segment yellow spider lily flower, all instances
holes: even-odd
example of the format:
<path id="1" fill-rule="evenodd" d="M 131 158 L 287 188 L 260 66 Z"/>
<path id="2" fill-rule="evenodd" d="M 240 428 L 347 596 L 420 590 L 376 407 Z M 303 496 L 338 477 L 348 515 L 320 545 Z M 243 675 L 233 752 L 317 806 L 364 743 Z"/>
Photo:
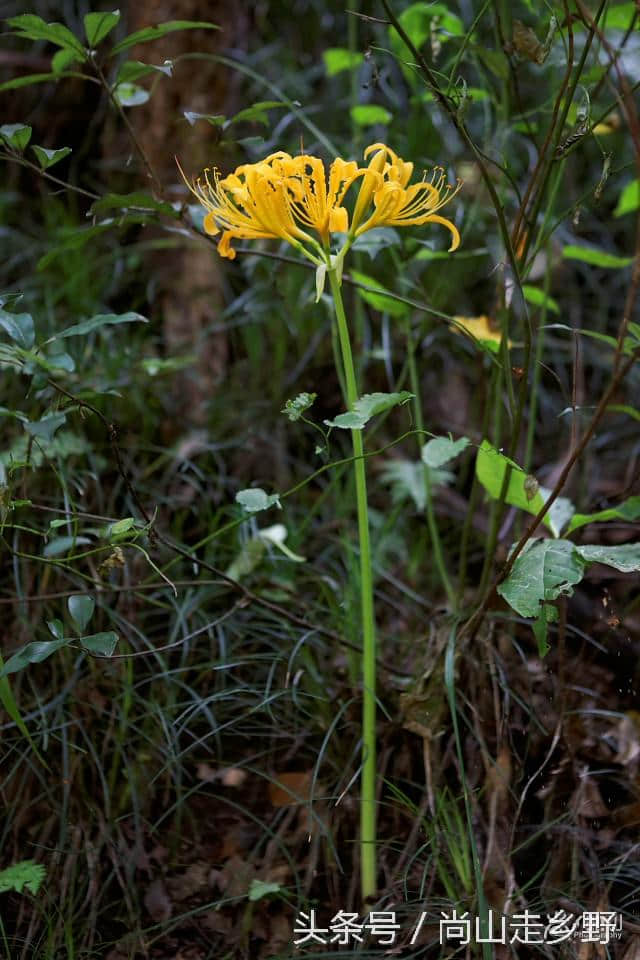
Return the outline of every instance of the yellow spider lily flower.
<path id="1" fill-rule="evenodd" d="M 321 159 L 306 155 L 293 157 L 282 151 L 270 155 L 264 161 L 240 166 L 230 175 L 222 179 L 217 170 L 207 170 L 190 184 L 178 162 L 180 172 L 189 189 L 205 209 L 204 231 L 213 237 L 222 231 L 217 251 L 231 260 L 236 256 L 230 240 L 272 238 L 285 240 L 318 265 L 328 264 L 331 233 L 347 233 L 347 240 L 335 261 L 341 263 L 345 253 L 357 237 L 374 227 L 420 225 L 433 221 L 446 226 L 452 234 L 451 252 L 459 246 L 460 236 L 455 224 L 436 213 L 460 189 L 447 184 L 443 170 L 437 167 L 430 179 L 409 186 L 414 164 L 404 161 L 386 145 L 379 143 L 366 148 L 365 159 L 372 155 L 368 167 L 360 168 L 355 162 L 337 159 L 330 165 L 328 179 Z M 350 222 L 344 202 L 348 190 L 357 178 L 363 178 Z"/>
<path id="2" fill-rule="evenodd" d="M 352 221 L 352 236 L 357 237 L 366 231 L 375 227 L 421 225 L 432 222 L 445 226 L 452 233 L 452 242 L 449 251 L 454 251 L 460 245 L 460 235 L 454 223 L 436 213 L 460 190 L 461 182 L 454 187 L 447 183 L 443 168 L 435 168 L 430 181 L 424 180 L 408 187 L 414 164 L 402 160 L 385 144 L 376 144 L 367 148 L 365 156 L 375 153 L 363 182 Z M 361 222 L 372 198 L 374 209 L 366 221 Z"/>

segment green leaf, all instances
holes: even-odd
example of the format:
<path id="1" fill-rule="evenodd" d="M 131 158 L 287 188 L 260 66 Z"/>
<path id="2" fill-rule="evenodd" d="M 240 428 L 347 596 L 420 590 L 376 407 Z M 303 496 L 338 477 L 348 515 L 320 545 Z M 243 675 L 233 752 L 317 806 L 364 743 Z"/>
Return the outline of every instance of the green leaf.
<path id="1" fill-rule="evenodd" d="M 0 92 L 3 92 L 34 84 L 51 81 L 57 81 L 60 77 L 55 73 L 51 73 L 30 74 L 13 78 L 0 84 Z"/>
<path id="2" fill-rule="evenodd" d="M 101 656 L 111 657 L 113 654 L 119 639 L 118 635 L 112 631 L 108 631 L 80 638 L 80 643 L 85 650 L 91 653 Z"/>
<path id="3" fill-rule="evenodd" d="M 108 536 L 111 538 L 116 538 L 127 534 L 135 525 L 135 521 L 133 517 L 127 517 L 110 525 L 108 529 Z"/>
<path id="4" fill-rule="evenodd" d="M 437 437 L 429 441 L 423 446 L 421 454 L 423 463 L 432 468 L 438 468 L 456 457 L 469 445 L 470 441 L 467 437 L 462 437 L 455 441 L 448 437 Z"/>
<path id="5" fill-rule="evenodd" d="M 89 538 L 82 536 L 67 536 L 60 537 L 50 540 L 43 550 L 43 557 L 50 558 L 58 556 L 66 553 L 71 549 L 77 546 L 87 545 L 92 542 Z"/>
<path id="6" fill-rule="evenodd" d="M 304 392 L 299 394 L 293 399 L 287 400 L 284 407 L 281 412 L 286 414 L 291 422 L 296 422 L 313 404 L 317 397 L 317 393 L 310 393 Z"/>
<path id="7" fill-rule="evenodd" d="M 136 322 L 149 322 L 146 318 L 139 314 L 134 312 L 128 312 L 120 315 L 108 314 L 100 314 L 67 328 L 57 335 L 59 339 L 74 336 L 83 335 L 105 326 Z"/>
<path id="8" fill-rule="evenodd" d="M 71 148 L 66 147 L 54 149 L 49 149 L 33 144 L 31 148 L 34 152 L 40 165 L 41 169 L 45 170 L 58 162 L 71 153 Z"/>
<path id="9" fill-rule="evenodd" d="M 327 74 L 333 76 L 345 70 L 351 70 L 358 66 L 365 60 L 361 53 L 344 48 L 329 48 L 323 52 L 323 57 Z"/>
<path id="10" fill-rule="evenodd" d="M 52 58 L 51 63 L 53 73 L 57 76 L 62 74 L 70 65 L 77 63 L 83 59 L 77 51 L 66 48 L 64 48 L 57 51 Z"/>
<path id="11" fill-rule="evenodd" d="M 350 270 L 350 276 L 359 285 L 357 289 L 360 297 L 376 309 L 396 317 L 404 316 L 408 311 L 408 305 L 390 296 L 390 292 L 377 280 L 357 270 Z M 364 286 L 371 289 L 363 289 L 360 285 Z"/>
<path id="12" fill-rule="evenodd" d="M 350 112 L 353 122 L 358 126 L 370 126 L 378 124 L 388 125 L 392 119 L 392 113 L 380 105 L 356 105 L 351 108 Z"/>
<path id="13" fill-rule="evenodd" d="M 405 403 L 415 395 L 406 391 L 397 393 L 376 393 L 364 395 L 356 401 L 352 410 L 338 415 L 333 421 L 325 420 L 327 426 L 345 429 L 362 429 L 372 417 L 394 407 Z"/>
<path id="14" fill-rule="evenodd" d="M 41 17 L 33 14 L 22 14 L 8 19 L 8 24 L 16 30 L 18 36 L 35 40 L 44 40 L 61 47 L 76 51 L 83 60 L 87 59 L 87 54 L 82 44 L 66 26 L 55 22 L 47 24 Z"/>
<path id="15" fill-rule="evenodd" d="M 24 424 L 26 431 L 32 436 L 49 442 L 52 440 L 55 433 L 66 421 L 66 414 L 62 412 L 58 412 L 47 416 L 38 421 L 31 421 Z"/>
<path id="16" fill-rule="evenodd" d="M 5 124 L 0 127 L 0 136 L 16 150 L 23 152 L 30 140 L 32 132 L 31 126 L 23 124 Z"/>
<path id="17" fill-rule="evenodd" d="M 520 616 L 530 618 L 539 616 L 543 602 L 552 601 L 563 595 L 571 596 L 575 585 L 581 581 L 585 571 L 585 561 L 576 551 L 575 544 L 565 540 L 540 540 L 534 542 L 518 556 L 508 578 L 498 586 L 498 592 Z"/>
<path id="18" fill-rule="evenodd" d="M 250 902 L 256 902 L 271 894 L 280 892 L 281 888 L 280 884 L 272 882 L 267 882 L 254 878 L 251 882 L 248 893 L 248 898 Z"/>
<path id="19" fill-rule="evenodd" d="M 51 634 L 54 638 L 59 640 L 63 639 L 64 635 L 64 628 L 62 623 L 59 619 L 55 619 L 47 622 L 47 626 Z"/>
<path id="20" fill-rule="evenodd" d="M 172 32 L 193 29 L 219 29 L 218 25 L 208 22 L 181 20 L 170 21 L 154 26 L 144 28 L 134 32 L 115 45 L 111 52 L 111 56 L 115 55 L 131 47 L 141 43 L 151 42 L 164 36 Z"/>
<path id="21" fill-rule="evenodd" d="M 559 305 L 555 300 L 543 291 L 538 288 L 528 285 L 523 285 L 522 291 L 526 300 L 534 306 L 545 307 L 546 305 L 547 310 L 556 314 L 560 313 Z"/>
<path id="22" fill-rule="evenodd" d="M 248 488 L 238 492 L 235 497 L 236 502 L 242 506 L 244 510 L 250 513 L 257 513 L 276 505 L 281 509 L 280 499 L 278 494 L 274 494 L 268 495 L 262 488 Z"/>
<path id="23" fill-rule="evenodd" d="M 171 374 L 185 369 L 196 364 L 198 360 L 197 356 L 190 354 L 189 355 L 175 356 L 165 358 L 153 357 L 145 357 L 140 359 L 140 365 L 147 375 L 153 377 L 165 374 Z"/>
<path id="24" fill-rule="evenodd" d="M 24 349 L 29 349 L 33 346 L 35 338 L 34 325 L 33 320 L 31 315 L 26 313 L 16 314 L 9 313 L 0 307 L 0 328 L 4 330 L 12 340 Z"/>
<path id="25" fill-rule="evenodd" d="M 635 179 L 626 185 L 619 196 L 617 205 L 614 211 L 614 217 L 620 217 L 636 210 L 640 207 L 640 179 Z"/>
<path id="26" fill-rule="evenodd" d="M 35 896 L 46 876 L 46 872 L 44 866 L 32 860 L 25 860 L 10 866 L 0 872 L 0 893 L 11 891 L 22 893 L 24 888 Z"/>
<path id="27" fill-rule="evenodd" d="M 587 247 L 576 245 L 568 245 L 563 248 L 562 255 L 564 259 L 573 259 L 603 268 L 613 269 L 626 267 L 633 262 L 633 257 L 621 257 L 593 247 Z"/>
<path id="28" fill-rule="evenodd" d="M 408 498 L 412 499 L 417 509 L 422 512 L 426 507 L 425 472 L 430 487 L 445 486 L 453 482 L 454 476 L 450 471 L 430 468 L 421 462 L 415 462 L 403 459 L 393 459 L 384 465 L 381 472 L 381 477 L 383 481 L 391 486 L 392 503 L 399 503 Z"/>
<path id="29" fill-rule="evenodd" d="M 611 404 L 607 406 L 607 410 L 619 413 L 623 413 L 640 422 L 640 410 L 628 405 L 620 404 Z"/>
<path id="30" fill-rule="evenodd" d="M 640 571 L 640 543 L 630 543 L 616 546 L 598 545 L 591 545 L 575 546 L 576 550 L 587 564 L 598 563 L 605 564 L 625 573 Z"/>
<path id="31" fill-rule="evenodd" d="M 130 107 L 144 104 L 150 99 L 150 92 L 136 84 L 128 82 L 121 82 L 116 85 L 113 90 L 113 96 L 119 105 L 125 107 Z"/>
<path id="32" fill-rule="evenodd" d="M 609 508 L 590 514 L 585 514 L 575 513 L 566 531 L 567 535 L 568 534 L 585 525 L 596 522 L 606 522 L 612 520 L 620 519 L 626 521 L 635 521 L 640 519 L 640 496 L 633 496 L 615 507 Z"/>
<path id="33" fill-rule="evenodd" d="M 131 209 L 153 213 L 157 212 L 177 219 L 180 215 L 169 202 L 156 200 L 151 194 L 144 191 L 136 191 L 128 194 L 107 194 L 92 204 L 90 211 L 92 215 L 98 215 L 116 209 L 125 211 Z"/>
<path id="34" fill-rule="evenodd" d="M 255 103 L 249 107 L 243 109 L 236 114 L 224 124 L 225 128 L 236 122 L 245 121 L 258 122 L 268 127 L 268 111 L 272 109 L 282 108 L 291 109 L 291 104 L 286 102 L 278 101 L 264 101 Z M 294 101 L 295 106 L 301 105 Z"/>
<path id="35" fill-rule="evenodd" d="M 148 64 L 138 61 L 128 61 L 122 64 L 118 71 L 117 78 L 117 83 L 134 83 L 141 78 L 159 72 L 171 78 L 173 70 L 173 63 L 168 59 L 163 65 L 158 65 Z"/>
<path id="36" fill-rule="evenodd" d="M 451 13 L 447 4 L 439 2 L 425 2 L 421 1 L 412 4 L 403 11 L 398 18 L 401 25 L 416 48 L 420 49 L 425 42 L 431 39 L 434 34 L 440 42 L 447 40 L 449 36 L 464 36 L 464 27 L 459 17 Z M 389 28 L 392 48 L 405 61 L 407 56 L 407 49 L 402 39 L 393 28 Z"/>
<path id="37" fill-rule="evenodd" d="M 226 121 L 226 115 L 212 115 L 189 111 L 184 111 L 184 116 L 192 127 L 197 120 L 203 119 L 208 121 L 213 126 L 223 126 Z"/>
<path id="38" fill-rule="evenodd" d="M 79 632 L 82 633 L 86 628 L 93 614 L 95 607 L 95 601 L 93 597 L 87 594 L 73 595 L 69 597 L 67 603 L 69 612 Z"/>
<path id="39" fill-rule="evenodd" d="M 33 663 L 38 663 L 45 660 L 61 648 L 73 642 L 73 638 L 63 638 L 50 641 L 31 642 L 21 649 L 8 660 L 0 672 L 0 678 L 10 674 L 18 672 Z"/>
<path id="40" fill-rule="evenodd" d="M 476 460 L 476 475 L 492 499 L 498 500 L 508 465 L 512 466 L 505 502 L 535 516 L 542 508 L 551 491 L 536 484 L 534 478 L 529 478 L 525 471 L 503 454 L 498 451 L 485 439 L 479 448 Z M 556 538 L 575 509 L 567 498 L 558 497 L 542 521 Z"/>
<path id="41" fill-rule="evenodd" d="M 120 19 L 120 11 L 116 10 L 111 12 L 91 13 L 85 14 L 84 19 L 85 34 L 90 47 L 95 48 L 108 34 L 118 23 Z"/>
<path id="42" fill-rule="evenodd" d="M 603 27 L 606 23 L 606 29 L 614 29 L 627 30 L 631 25 L 634 15 L 637 11 L 637 5 L 632 1 L 621 3 L 617 5 L 609 4 L 603 17 Z"/>

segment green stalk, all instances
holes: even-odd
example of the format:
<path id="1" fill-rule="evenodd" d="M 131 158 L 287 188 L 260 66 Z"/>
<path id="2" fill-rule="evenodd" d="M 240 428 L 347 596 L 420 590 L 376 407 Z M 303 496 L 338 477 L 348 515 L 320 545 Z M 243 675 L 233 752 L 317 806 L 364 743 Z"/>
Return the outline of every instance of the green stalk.
<path id="1" fill-rule="evenodd" d="M 372 571 L 365 466 L 362 430 L 352 430 L 360 554 L 360 583 L 363 641 L 363 693 L 362 738 L 363 751 L 360 810 L 361 888 L 363 901 L 375 895 L 377 883 L 376 854 L 376 650 Z M 358 398 L 358 393 L 349 334 L 339 282 L 335 269 L 329 269 L 328 274 L 334 303 L 346 385 L 348 407 L 352 408 Z"/>

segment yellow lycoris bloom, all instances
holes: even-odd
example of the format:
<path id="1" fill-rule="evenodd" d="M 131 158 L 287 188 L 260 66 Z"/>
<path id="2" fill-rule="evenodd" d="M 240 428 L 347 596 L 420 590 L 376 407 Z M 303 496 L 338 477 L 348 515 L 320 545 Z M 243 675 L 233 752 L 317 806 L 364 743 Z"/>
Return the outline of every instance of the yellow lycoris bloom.
<path id="1" fill-rule="evenodd" d="M 409 186 L 414 164 L 402 160 L 385 144 L 372 144 L 365 152 L 365 158 L 372 157 L 367 168 L 360 168 L 354 161 L 334 160 L 329 169 L 328 180 L 321 159 L 305 155 L 294 157 L 280 150 L 259 163 L 242 165 L 233 173 L 222 179 L 216 171 L 205 170 L 202 176 L 189 183 L 180 168 L 181 173 L 191 191 L 206 210 L 204 229 L 210 235 L 222 234 L 218 247 L 220 255 L 232 259 L 236 256 L 231 239 L 277 238 L 286 240 L 319 266 L 328 263 L 331 234 L 346 234 L 345 244 L 337 256 L 340 260 L 357 237 L 374 227 L 422 225 L 431 221 L 446 226 L 452 234 L 451 252 L 459 246 L 460 236 L 455 224 L 436 213 L 460 189 L 447 184 L 442 169 L 436 169 L 430 179 Z M 357 179 L 362 180 L 351 218 L 344 202 L 348 190 Z"/>

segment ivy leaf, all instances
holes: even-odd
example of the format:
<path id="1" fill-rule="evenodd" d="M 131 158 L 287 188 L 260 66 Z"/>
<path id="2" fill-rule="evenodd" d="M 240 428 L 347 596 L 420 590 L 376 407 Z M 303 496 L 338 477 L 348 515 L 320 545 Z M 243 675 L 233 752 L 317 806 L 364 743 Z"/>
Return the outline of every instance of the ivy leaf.
<path id="1" fill-rule="evenodd" d="M 429 441 L 423 446 L 421 454 L 423 463 L 432 468 L 437 468 L 457 457 L 470 444 L 470 440 L 466 437 L 462 437 L 455 441 L 448 437 L 438 437 Z"/>
<path id="2" fill-rule="evenodd" d="M 120 19 L 120 11 L 116 10 L 111 12 L 91 13 L 85 14 L 84 19 L 85 34 L 90 47 L 95 48 L 108 34 L 118 23 Z"/>
<path id="3" fill-rule="evenodd" d="M 281 412 L 286 414 L 290 421 L 294 422 L 300 419 L 303 414 L 313 405 L 317 397 L 316 393 L 303 392 L 299 394 L 293 399 L 287 400 L 284 407 Z"/>
<path id="4" fill-rule="evenodd" d="M 24 860 L 0 871 L 0 893 L 11 891 L 22 893 L 24 888 L 35 896 L 38 892 L 46 874 L 44 866 L 32 860 Z"/>
<path id="5" fill-rule="evenodd" d="M 248 488 L 238 492 L 235 497 L 236 502 L 242 506 L 244 510 L 250 513 L 256 513 L 267 509 L 275 505 L 281 509 L 281 506 L 278 493 L 269 495 L 261 488 Z"/>
<path id="6" fill-rule="evenodd" d="M 75 625 L 80 633 L 84 631 L 93 614 L 95 607 L 95 600 L 90 596 L 86 594 L 80 595 L 73 595 L 68 598 L 67 604 L 69 612 L 73 620 Z"/>
<path id="7" fill-rule="evenodd" d="M 327 426 L 345 429 L 362 429 L 372 417 L 394 407 L 405 403 L 414 396 L 411 392 L 403 391 L 398 393 L 376 393 L 364 395 L 356 401 L 352 410 L 338 415 L 333 421 L 325 420 Z"/>
<path id="8" fill-rule="evenodd" d="M 31 126 L 19 123 L 17 124 L 7 124 L 0 126 L 0 136 L 10 145 L 18 151 L 23 152 L 30 140 L 32 132 Z"/>
<path id="9" fill-rule="evenodd" d="M 45 170 L 57 163 L 72 152 L 70 147 L 66 147 L 54 149 L 49 149 L 33 144 L 31 148 L 34 152 L 40 165 L 41 169 Z"/>

